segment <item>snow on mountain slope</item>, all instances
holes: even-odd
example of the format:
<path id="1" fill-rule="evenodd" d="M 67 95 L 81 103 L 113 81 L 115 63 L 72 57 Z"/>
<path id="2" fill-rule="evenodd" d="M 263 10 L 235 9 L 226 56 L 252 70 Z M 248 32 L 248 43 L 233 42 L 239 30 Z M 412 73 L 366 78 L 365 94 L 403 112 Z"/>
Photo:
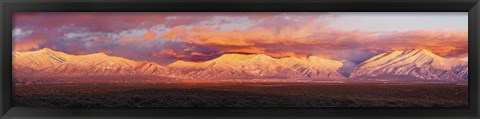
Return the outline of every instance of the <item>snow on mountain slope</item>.
<path id="1" fill-rule="evenodd" d="M 132 76 L 135 77 L 142 76 L 145 78 L 166 77 L 170 79 L 198 79 L 196 80 L 231 79 L 247 80 L 256 79 L 267 79 L 271 80 L 278 79 L 344 79 L 348 77 L 354 79 L 370 78 L 393 79 L 432 80 L 453 81 L 464 80 L 468 79 L 468 67 L 467 62 L 455 59 L 443 58 L 427 50 L 419 50 L 397 51 L 377 55 L 358 65 L 348 61 L 339 61 L 321 58 L 313 56 L 307 57 L 294 57 L 274 58 L 267 55 L 259 54 L 225 54 L 217 58 L 208 61 L 200 62 L 193 62 L 177 61 L 164 67 L 152 62 L 140 62 L 119 57 L 111 56 L 101 53 L 82 55 L 71 55 L 46 48 L 37 51 L 21 52 L 13 52 L 13 68 L 14 76 L 19 77 L 25 76 L 36 77 L 48 77 L 44 80 L 47 82 L 53 77 L 71 77 L 75 78 L 82 77 L 111 77 L 115 76 L 126 77 Z"/>
<path id="2" fill-rule="evenodd" d="M 82 76 L 92 76 L 135 75 L 155 75 L 165 71 L 166 69 L 163 67 L 154 63 L 148 62 L 139 62 L 119 57 L 109 56 L 103 53 L 90 54 L 86 55 L 71 55 L 61 52 L 55 51 L 45 48 L 37 51 L 23 52 L 13 52 L 13 68 L 15 72 L 20 72 L 28 74 L 41 75 L 61 76 L 65 77 Z"/>
<path id="3" fill-rule="evenodd" d="M 396 76 L 409 76 L 417 78 L 424 80 L 463 80 L 466 78 L 457 74 L 462 71 L 455 72 L 453 69 L 455 67 L 462 66 L 466 66 L 467 62 L 456 59 L 443 58 L 435 54 L 430 51 L 423 49 L 418 50 L 396 51 L 393 52 L 380 54 L 369 59 L 358 65 L 356 69 L 352 72 L 350 76 L 351 78 L 364 77 L 373 77 L 389 75 L 393 78 Z"/>
<path id="4" fill-rule="evenodd" d="M 33 73 L 38 71 L 47 72 L 52 72 L 53 68 L 50 67 L 55 66 L 65 62 L 70 59 L 74 55 L 69 55 L 61 52 L 57 52 L 47 48 L 36 51 L 26 52 L 13 52 L 13 54 L 12 61 L 14 65 L 13 66 L 14 71 L 20 71 L 24 72 Z"/>
<path id="5" fill-rule="evenodd" d="M 334 60 L 323 59 L 316 57 L 303 58 L 289 57 L 277 59 L 263 54 L 252 55 L 238 54 L 225 54 L 215 59 L 203 62 L 192 62 L 178 61 L 167 66 L 170 70 L 170 77 L 189 79 L 235 79 L 258 78 L 345 78 L 337 72 L 342 63 Z"/>
<path id="6" fill-rule="evenodd" d="M 280 64 L 287 68 L 291 68 L 295 71 L 300 73 L 299 77 L 320 78 L 344 78 L 344 76 L 338 72 L 342 66 L 343 64 L 344 63 L 338 61 L 320 58 L 313 56 L 309 56 L 311 57 L 306 58 L 288 57 L 279 59 L 279 64 Z"/>

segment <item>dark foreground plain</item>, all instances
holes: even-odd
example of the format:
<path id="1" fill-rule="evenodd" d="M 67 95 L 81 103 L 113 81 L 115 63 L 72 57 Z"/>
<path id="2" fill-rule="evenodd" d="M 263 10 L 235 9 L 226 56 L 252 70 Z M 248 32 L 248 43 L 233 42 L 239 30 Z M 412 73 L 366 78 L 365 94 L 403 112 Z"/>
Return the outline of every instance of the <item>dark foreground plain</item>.
<path id="1" fill-rule="evenodd" d="M 218 84 L 212 83 L 183 83 L 181 84 L 79 84 L 57 85 L 20 85 L 14 86 L 13 106 L 20 107 L 466 107 L 468 104 L 468 85 L 441 84 L 363 84 L 333 83 L 329 84 L 315 83 L 225 83 Z"/>

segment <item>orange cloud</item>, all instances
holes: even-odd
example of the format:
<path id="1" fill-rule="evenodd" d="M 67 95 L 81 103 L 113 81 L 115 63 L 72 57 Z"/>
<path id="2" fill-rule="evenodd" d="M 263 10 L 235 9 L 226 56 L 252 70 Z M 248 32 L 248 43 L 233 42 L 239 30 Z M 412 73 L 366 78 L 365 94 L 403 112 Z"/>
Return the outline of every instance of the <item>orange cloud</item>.
<path id="1" fill-rule="evenodd" d="M 175 38 L 180 37 L 180 35 L 182 35 L 186 34 L 185 31 L 186 33 L 186 28 L 183 26 L 177 26 L 179 27 L 175 27 L 167 32 L 165 32 L 162 36 L 166 38 L 173 39 L 177 39 Z"/>
<path id="2" fill-rule="evenodd" d="M 248 53 L 261 54 L 265 54 L 265 48 L 253 47 L 239 47 L 235 48 L 231 47 L 226 47 L 224 48 L 218 48 L 217 51 L 218 49 L 220 53 Z"/>
<path id="3" fill-rule="evenodd" d="M 123 46 L 125 46 L 129 44 L 130 43 L 137 41 L 137 38 L 135 37 L 126 37 L 122 38 L 120 41 L 119 39 L 118 45 Z"/>
<path id="4" fill-rule="evenodd" d="M 26 42 L 28 43 L 24 43 L 16 44 L 14 46 L 14 50 L 17 51 L 27 51 L 31 49 L 35 49 L 39 48 L 39 45 L 36 43 L 30 42 Z"/>
<path id="5" fill-rule="evenodd" d="M 229 31 L 224 31 L 204 26 L 193 26 L 188 28 L 183 26 L 178 26 L 166 32 L 162 36 L 165 38 L 173 40 L 215 47 L 222 53 L 232 52 L 243 53 L 268 54 L 275 57 L 292 56 L 318 55 L 326 57 L 333 57 L 333 55 L 326 55 L 326 53 L 312 51 L 316 50 L 326 49 L 331 50 L 355 50 L 370 51 L 378 53 L 396 50 L 419 49 L 427 49 L 442 56 L 465 56 L 468 52 L 468 37 L 467 30 L 443 30 L 439 29 L 431 30 L 421 30 L 402 32 L 369 32 L 357 30 L 343 30 L 332 28 L 314 21 L 308 21 L 300 24 L 286 25 L 280 28 L 262 27 L 254 27 L 249 29 L 243 30 L 238 29 Z M 295 47 L 299 49 L 283 48 L 275 48 L 279 46 Z M 301 48 L 308 46 L 315 47 L 318 49 L 312 48 Z"/>
<path id="6" fill-rule="evenodd" d="M 208 54 L 206 54 L 198 52 L 193 52 L 189 55 L 196 57 L 194 56 L 208 57 L 213 56 L 213 54 L 212 53 Z"/>
<path id="7" fill-rule="evenodd" d="M 151 39 L 155 38 L 156 34 L 157 33 L 153 32 L 150 28 L 145 35 L 144 33 L 143 39 L 144 37 L 144 40 L 148 41 L 149 40 L 153 40 Z"/>
<path id="8" fill-rule="evenodd" d="M 382 37 L 376 40 L 376 43 L 371 43 L 379 45 L 370 45 L 372 49 L 382 51 L 398 50 L 409 49 L 427 49 L 441 56 L 465 56 L 468 52 L 468 30 L 416 30 L 418 31 L 399 32 L 395 32 L 383 35 Z"/>
<path id="9" fill-rule="evenodd" d="M 180 51 L 178 51 L 171 49 L 166 49 L 164 50 L 160 51 L 162 52 L 156 52 L 152 54 L 152 57 L 160 58 L 165 57 L 171 57 L 179 59 L 181 59 L 189 57 L 189 56 Z"/>
<path id="10" fill-rule="evenodd" d="M 196 26 L 188 29 L 183 26 L 176 27 L 162 35 L 165 38 L 187 42 L 192 43 L 209 45 L 216 46 L 252 46 L 258 44 L 274 44 L 278 43 L 290 45 L 310 43 L 310 36 L 314 35 L 314 27 L 320 26 L 314 22 L 310 22 L 301 26 L 296 26 L 294 25 L 283 28 L 278 32 L 272 28 L 257 27 L 252 29 L 244 30 L 222 31 L 216 30 L 216 29 L 203 26 Z"/>
<path id="11" fill-rule="evenodd" d="M 26 51 L 34 49 L 37 49 L 41 47 L 39 46 L 51 40 L 52 36 L 51 36 L 44 34 L 33 34 L 28 36 L 27 36 L 23 39 L 28 39 L 30 40 L 25 40 L 17 42 L 14 42 L 13 50 L 18 51 Z"/>
<path id="12" fill-rule="evenodd" d="M 81 41 L 74 38 L 57 42 L 56 39 L 63 39 L 64 33 L 53 33 L 49 31 L 43 31 L 43 34 L 38 34 L 37 31 L 30 35 L 14 41 L 14 50 L 29 50 L 57 45 L 62 49 L 71 52 L 89 49 L 85 44 L 90 43 L 101 44 L 97 46 L 113 51 L 117 54 L 123 53 L 126 57 L 137 58 L 132 54 L 150 54 L 152 59 L 158 58 L 195 60 L 209 58 L 225 53 L 265 54 L 275 57 L 298 56 L 298 57 L 315 56 L 330 58 L 335 58 L 341 53 L 351 51 L 374 54 L 396 50 L 417 49 L 427 49 L 442 56 L 465 57 L 468 52 L 468 30 L 419 29 L 414 31 L 400 32 L 372 32 L 357 30 L 342 30 L 328 26 L 328 20 L 319 20 L 319 13 L 196 13 L 144 13 L 140 14 L 134 13 L 78 13 L 74 14 L 68 13 L 45 13 L 39 14 L 23 13 L 14 15 L 16 26 L 31 26 L 30 22 L 35 22 L 35 26 L 42 29 L 58 29 L 64 26 L 73 27 L 64 32 L 78 31 L 78 28 L 88 27 L 87 31 L 102 33 L 113 33 L 119 31 L 138 28 L 139 25 L 156 25 L 161 24 L 171 29 L 161 34 L 155 32 L 150 29 L 144 34 L 133 34 L 136 36 L 100 37 L 88 36 L 86 40 Z M 215 16 L 219 16 L 234 19 L 246 16 L 250 22 L 248 26 L 234 29 L 243 24 L 226 20 L 219 21 L 213 24 L 201 24 L 212 20 Z M 149 41 L 159 37 L 170 40 L 167 44 L 140 41 Z M 228 31 L 217 27 L 223 22 L 227 23 Z M 130 50 L 137 53 L 125 54 L 122 50 Z M 118 46 L 128 46 L 128 49 Z M 118 19 L 112 23 L 111 19 Z M 150 50 L 145 46 L 152 46 Z M 134 43 L 140 45 L 128 45 Z M 141 43 L 153 43 L 141 45 Z M 235 25 L 228 24 L 230 21 Z"/>

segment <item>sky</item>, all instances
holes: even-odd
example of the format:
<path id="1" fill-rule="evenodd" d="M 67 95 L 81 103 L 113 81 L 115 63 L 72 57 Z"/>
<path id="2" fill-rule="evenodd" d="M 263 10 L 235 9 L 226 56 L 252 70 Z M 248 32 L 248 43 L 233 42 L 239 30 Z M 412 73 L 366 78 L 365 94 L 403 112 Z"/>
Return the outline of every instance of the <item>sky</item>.
<path id="1" fill-rule="evenodd" d="M 285 57 L 303 57 L 314 56 L 337 60 L 345 60 L 360 63 L 375 55 L 396 50 L 425 49 L 444 57 L 467 60 L 468 48 L 468 29 L 467 12 L 311 12 L 206 12 L 15 12 L 14 16 L 13 43 L 15 51 L 32 51 L 44 48 L 48 48 L 76 55 L 80 55 L 103 52 L 109 55 L 140 61 L 149 61 L 167 65 L 177 60 L 192 61 L 206 61 L 230 53 L 253 54 L 265 54 L 276 58 Z"/>

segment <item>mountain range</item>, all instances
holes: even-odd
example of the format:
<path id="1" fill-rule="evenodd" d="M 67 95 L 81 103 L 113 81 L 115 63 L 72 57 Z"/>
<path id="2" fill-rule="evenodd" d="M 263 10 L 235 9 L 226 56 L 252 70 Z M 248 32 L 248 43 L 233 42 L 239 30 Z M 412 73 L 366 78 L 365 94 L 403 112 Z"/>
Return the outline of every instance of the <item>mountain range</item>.
<path id="1" fill-rule="evenodd" d="M 417 78 L 424 80 L 464 80 L 468 79 L 468 62 L 457 59 L 451 58 L 444 58 L 437 55 L 425 49 L 419 50 L 397 51 L 387 53 L 383 53 L 379 55 L 373 57 L 365 61 L 357 66 L 353 71 L 350 76 L 352 78 L 357 78 L 361 77 L 365 78 L 382 77 L 386 77 L 403 76 Z"/>
<path id="2" fill-rule="evenodd" d="M 41 75 L 51 75 L 68 77 L 69 76 L 97 76 L 140 75 L 159 75 L 163 74 L 166 70 L 166 68 L 155 63 L 151 62 L 139 62 L 119 57 L 109 56 L 103 53 L 99 53 L 86 55 L 72 55 L 61 52 L 56 51 L 46 48 L 37 51 L 27 52 L 13 52 L 13 66 L 14 72 L 19 72 L 28 74 Z"/>
<path id="3" fill-rule="evenodd" d="M 312 56 L 305 58 L 290 57 L 277 59 L 263 54 L 254 55 L 234 54 L 225 54 L 215 59 L 204 62 L 192 62 L 178 61 L 166 66 L 171 71 L 170 76 L 174 78 L 191 79 L 191 78 L 198 79 L 223 79 L 227 78 L 236 79 L 258 79 L 273 78 L 277 79 L 296 78 L 313 78 L 336 79 L 346 78 L 337 71 L 343 64 L 338 61 L 320 58 Z"/>
<path id="4" fill-rule="evenodd" d="M 383 53 L 373 57 L 357 65 L 357 64 L 347 61 L 340 61 L 321 58 L 313 56 L 305 57 L 292 57 L 274 58 L 267 55 L 259 54 L 225 54 L 214 59 L 202 62 L 188 62 L 179 60 L 164 67 L 153 62 L 137 61 L 114 56 L 109 56 L 103 53 L 90 54 L 86 55 L 73 55 L 45 48 L 37 51 L 17 52 L 13 51 L 13 64 L 14 82 L 21 84 L 28 84 L 29 81 L 39 77 L 43 79 L 41 84 L 48 84 L 52 81 L 71 82 L 69 79 L 94 78 L 96 81 L 101 80 L 113 81 L 120 77 L 130 77 L 133 82 L 136 78 L 143 79 L 146 77 L 152 79 L 163 79 L 186 80 L 190 79 L 201 80 L 248 80 L 257 79 L 280 80 L 294 79 L 317 80 L 340 80 L 344 79 L 361 80 L 369 79 L 394 80 L 401 79 L 439 81 L 464 81 L 468 80 L 468 62 L 452 58 L 444 58 L 424 49 L 399 51 Z"/>

